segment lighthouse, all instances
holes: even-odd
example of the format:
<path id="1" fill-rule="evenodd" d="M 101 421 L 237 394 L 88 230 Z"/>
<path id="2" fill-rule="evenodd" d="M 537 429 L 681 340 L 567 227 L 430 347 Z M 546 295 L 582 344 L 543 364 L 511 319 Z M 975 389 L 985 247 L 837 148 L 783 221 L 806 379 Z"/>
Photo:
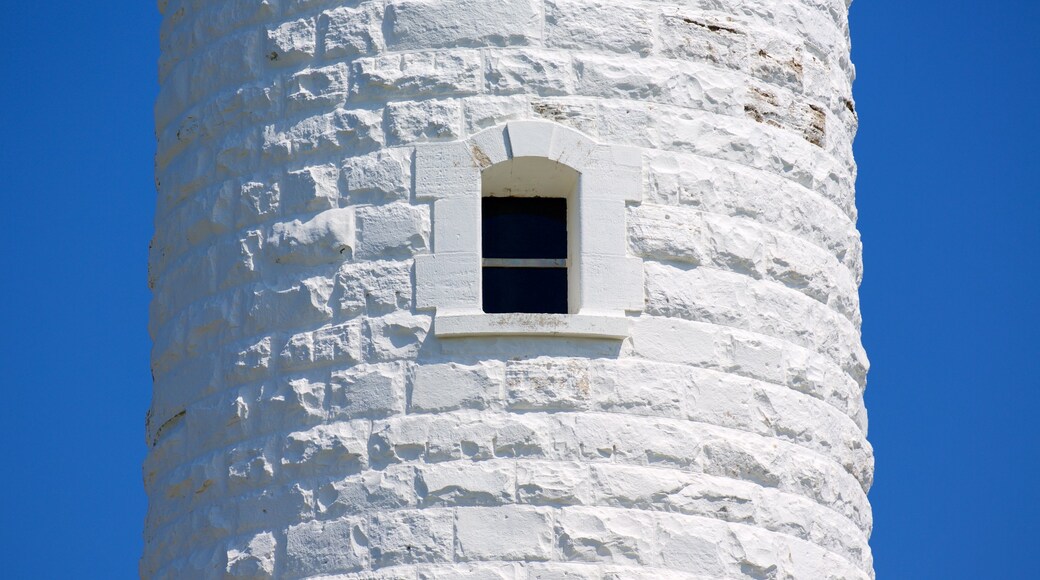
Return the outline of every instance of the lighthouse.
<path id="1" fill-rule="evenodd" d="M 865 579 L 874 577 L 870 547 L 873 458 L 863 400 L 868 362 L 860 340 L 861 245 L 856 223 L 853 141 L 857 126 L 846 0 L 706 0 L 678 2 L 607 0 L 159 0 L 163 18 L 156 118 L 158 204 L 149 266 L 154 387 L 143 472 L 149 503 L 140 573 L 143 578 L 414 579 Z"/>

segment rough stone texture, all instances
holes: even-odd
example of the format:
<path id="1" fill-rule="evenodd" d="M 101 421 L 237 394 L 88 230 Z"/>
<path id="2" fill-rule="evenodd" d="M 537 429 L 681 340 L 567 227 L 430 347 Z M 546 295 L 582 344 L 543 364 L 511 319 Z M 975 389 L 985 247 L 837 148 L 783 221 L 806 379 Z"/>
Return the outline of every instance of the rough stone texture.
<path id="1" fill-rule="evenodd" d="M 868 364 L 860 342 L 861 245 L 855 222 L 853 140 L 857 127 L 845 0 L 703 0 L 676 2 L 616 0 L 162 0 L 160 93 L 156 106 L 158 210 L 150 258 L 154 386 L 144 478 L 150 500 L 140 572 L 145 578 L 540 579 L 872 578 L 870 549 L 872 457 L 862 396 Z M 643 262 L 646 304 L 625 341 L 511 337 L 438 340 L 433 312 L 415 301 L 415 258 L 436 245 L 433 203 L 415 197 L 416 144 L 460 140 L 511 120 L 552 120 L 604 143 L 641 148 L 643 200 L 626 204 L 627 253 Z"/>

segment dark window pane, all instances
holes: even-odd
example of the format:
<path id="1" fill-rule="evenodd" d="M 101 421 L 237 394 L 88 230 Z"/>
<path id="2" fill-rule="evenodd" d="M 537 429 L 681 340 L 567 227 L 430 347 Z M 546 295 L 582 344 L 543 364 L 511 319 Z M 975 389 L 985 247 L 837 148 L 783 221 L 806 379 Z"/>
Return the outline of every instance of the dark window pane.
<path id="1" fill-rule="evenodd" d="M 567 296 L 567 270 L 562 268 L 483 268 L 483 308 L 485 313 L 553 313 L 564 314 L 568 313 Z"/>
<path id="2" fill-rule="evenodd" d="M 483 197 L 482 202 L 483 258 L 567 258 L 567 215 L 566 198 Z"/>

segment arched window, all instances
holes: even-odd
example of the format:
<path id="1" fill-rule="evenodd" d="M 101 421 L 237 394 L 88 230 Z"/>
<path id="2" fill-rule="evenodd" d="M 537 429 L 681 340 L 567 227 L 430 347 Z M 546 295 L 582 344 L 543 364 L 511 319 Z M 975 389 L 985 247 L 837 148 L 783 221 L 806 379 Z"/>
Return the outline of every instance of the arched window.
<path id="1" fill-rule="evenodd" d="M 482 275 L 482 308 L 485 313 L 532 313 L 577 314 L 569 306 L 576 303 L 578 276 L 571 271 L 572 264 L 576 265 L 580 256 L 579 240 L 570 238 L 569 234 L 577 231 L 576 196 L 580 174 L 568 166 L 540 157 L 522 157 L 499 163 L 482 171 L 481 235 Z"/>
<path id="2" fill-rule="evenodd" d="M 548 335 L 623 338 L 629 333 L 626 312 L 643 310 L 642 261 L 626 254 L 625 204 L 642 200 L 641 158 L 638 149 L 600 144 L 573 130 L 551 122 L 525 121 L 485 131 L 464 142 L 422 145 L 416 148 L 416 197 L 433 201 L 433 253 L 416 258 L 417 308 L 435 308 L 434 331 L 440 337 L 492 334 L 515 335 Z"/>

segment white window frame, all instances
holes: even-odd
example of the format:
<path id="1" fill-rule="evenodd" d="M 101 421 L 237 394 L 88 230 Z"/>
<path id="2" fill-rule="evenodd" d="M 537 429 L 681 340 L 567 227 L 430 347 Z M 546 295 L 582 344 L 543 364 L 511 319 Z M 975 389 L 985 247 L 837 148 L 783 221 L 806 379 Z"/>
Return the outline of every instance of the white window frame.
<path id="1" fill-rule="evenodd" d="M 439 337 L 498 335 L 557 336 L 623 339 L 629 335 L 628 314 L 644 310 L 643 260 L 627 255 L 626 203 L 642 201 L 642 156 L 638 148 L 598 143 L 586 135 L 560 124 L 546 121 L 518 121 L 485 130 L 464 141 L 427 144 L 416 146 L 415 179 L 417 200 L 432 202 L 432 253 L 416 257 L 416 303 L 419 310 L 435 309 L 434 332 Z M 577 231 L 568 232 L 569 244 L 578 244 L 567 276 L 577 277 L 569 296 L 571 314 L 487 314 L 482 311 L 481 209 L 482 171 L 494 165 L 520 157 L 542 157 L 565 165 L 580 173 L 574 197 Z"/>

